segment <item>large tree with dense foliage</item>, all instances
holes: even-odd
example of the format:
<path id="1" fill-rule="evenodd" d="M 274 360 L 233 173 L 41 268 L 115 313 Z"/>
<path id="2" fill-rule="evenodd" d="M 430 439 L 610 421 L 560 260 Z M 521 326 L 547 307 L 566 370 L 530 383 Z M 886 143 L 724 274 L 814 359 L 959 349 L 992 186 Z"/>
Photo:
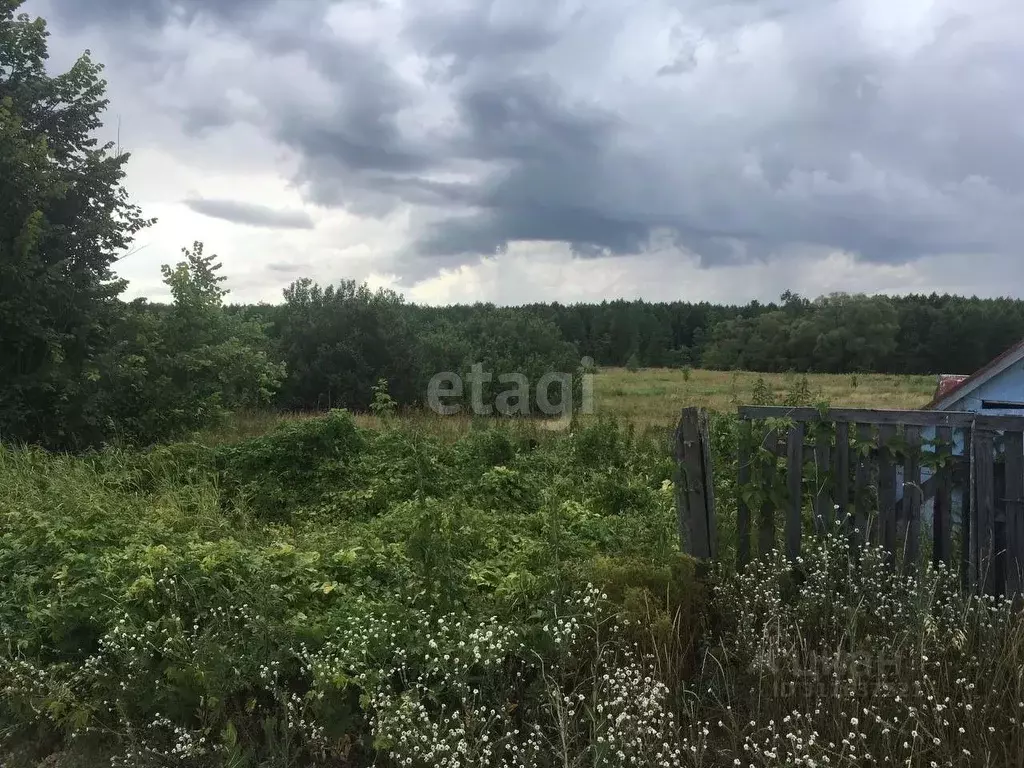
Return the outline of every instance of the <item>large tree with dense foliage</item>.
<path id="1" fill-rule="evenodd" d="M 411 318 L 400 295 L 385 289 L 374 291 L 351 280 L 324 287 L 307 278 L 291 284 L 284 292 L 285 303 L 276 312 L 275 330 L 279 356 L 287 365 L 288 373 L 278 403 L 287 409 L 325 409 L 333 407 L 365 409 L 372 399 L 372 388 L 379 378 L 386 378 L 393 394 L 400 403 L 414 402 L 418 394 L 420 351 L 412 335 Z"/>
<path id="2" fill-rule="evenodd" d="M 46 69 L 48 34 L 43 20 L 16 14 L 21 0 L 0 0 L 0 382 L 0 435 L 4 440 L 31 441 L 59 448 L 92 443 L 104 437 L 105 425 L 94 407 L 105 377 L 99 361 L 111 327 L 122 307 L 116 299 L 124 285 L 114 277 L 111 266 L 147 223 L 122 186 L 128 154 L 117 153 L 111 144 L 100 145 L 94 134 L 106 105 L 101 69 L 86 53 L 65 73 L 51 75 Z"/>

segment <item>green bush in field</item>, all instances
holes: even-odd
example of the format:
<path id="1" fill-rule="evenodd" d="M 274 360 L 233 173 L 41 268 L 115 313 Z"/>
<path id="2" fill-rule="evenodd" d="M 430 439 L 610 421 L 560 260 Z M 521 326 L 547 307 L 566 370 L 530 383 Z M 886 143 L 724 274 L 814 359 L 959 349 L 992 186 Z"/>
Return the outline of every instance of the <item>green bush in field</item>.
<path id="1" fill-rule="evenodd" d="M 309 504 L 321 497 L 325 489 L 344 486 L 360 455 L 364 439 L 348 414 L 341 411 L 334 411 L 325 418 L 290 421 L 267 435 L 217 449 L 216 461 L 225 489 L 241 498 L 250 510 L 269 519 L 280 518 L 289 511 Z"/>

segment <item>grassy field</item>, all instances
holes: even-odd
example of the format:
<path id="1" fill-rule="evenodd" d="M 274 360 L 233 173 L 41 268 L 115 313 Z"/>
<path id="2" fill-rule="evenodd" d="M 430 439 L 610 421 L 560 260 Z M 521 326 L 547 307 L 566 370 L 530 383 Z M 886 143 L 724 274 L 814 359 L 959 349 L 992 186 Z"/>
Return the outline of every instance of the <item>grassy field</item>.
<path id="1" fill-rule="evenodd" d="M 595 405 L 594 416 L 610 415 L 641 428 L 649 426 L 667 426 L 675 423 L 681 408 L 689 406 L 703 407 L 722 412 L 733 411 L 738 404 L 751 404 L 758 380 L 762 379 L 780 403 L 799 386 L 802 375 L 694 370 L 687 373 L 679 369 L 644 369 L 634 372 L 621 368 L 604 368 L 599 371 L 594 380 Z M 900 376 L 869 374 L 848 375 L 811 374 L 806 377 L 812 402 L 826 401 L 833 406 L 896 409 L 919 409 L 931 399 L 936 385 L 934 376 Z M 228 442 L 261 435 L 283 421 L 306 418 L 312 414 L 289 414 L 259 413 L 241 416 L 203 436 L 204 443 Z M 416 411 L 401 415 L 404 424 L 454 439 L 468 431 L 475 419 L 466 415 L 440 417 L 428 411 Z M 555 422 L 530 421 L 519 424 L 515 428 L 531 435 L 559 430 L 566 425 Z M 381 419 L 369 413 L 355 414 L 355 421 L 360 427 L 376 428 L 381 426 Z"/>
<path id="2" fill-rule="evenodd" d="M 697 406 L 720 411 L 733 410 L 737 404 L 749 404 L 760 377 L 780 400 L 796 388 L 802 376 L 794 374 L 767 374 L 694 370 L 688 374 L 681 369 L 643 369 L 634 373 L 622 368 L 601 369 L 595 380 L 595 412 L 612 414 L 639 424 L 659 424 L 673 422 L 682 407 Z M 811 374 L 806 377 L 814 402 L 827 401 L 831 406 L 891 409 L 917 409 L 931 400 L 936 385 L 935 376 L 900 376 L 869 374 L 848 375 Z"/>

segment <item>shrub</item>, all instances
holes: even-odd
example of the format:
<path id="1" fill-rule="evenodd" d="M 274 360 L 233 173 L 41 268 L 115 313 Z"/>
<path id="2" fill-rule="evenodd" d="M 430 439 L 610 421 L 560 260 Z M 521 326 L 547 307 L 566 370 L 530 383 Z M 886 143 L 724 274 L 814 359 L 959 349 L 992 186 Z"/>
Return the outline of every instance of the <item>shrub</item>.
<path id="1" fill-rule="evenodd" d="M 289 510 L 312 504 L 322 498 L 326 491 L 345 483 L 366 442 L 346 411 L 333 411 L 322 419 L 303 419 L 286 422 L 267 435 L 218 448 L 217 462 L 225 488 L 254 512 L 269 519 L 283 519 Z"/>

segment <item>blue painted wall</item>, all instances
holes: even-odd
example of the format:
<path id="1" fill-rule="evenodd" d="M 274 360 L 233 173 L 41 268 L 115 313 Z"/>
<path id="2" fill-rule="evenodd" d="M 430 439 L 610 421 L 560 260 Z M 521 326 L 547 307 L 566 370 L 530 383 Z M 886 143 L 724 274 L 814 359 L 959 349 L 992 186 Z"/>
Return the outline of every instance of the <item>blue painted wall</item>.
<path id="1" fill-rule="evenodd" d="M 1011 366 L 987 382 L 965 396 L 950 402 L 942 410 L 976 412 L 991 415 L 1024 415 L 1024 409 L 1004 409 L 982 410 L 982 402 L 987 401 L 999 401 L 1024 402 L 1024 360 Z M 957 428 L 953 433 L 953 455 L 964 456 L 967 450 L 965 443 L 965 431 Z M 952 516 L 955 523 L 959 523 L 961 503 L 960 488 L 954 489 Z M 933 500 L 927 500 L 922 511 L 922 518 L 926 525 L 930 525 L 933 511 Z M 903 499 L 903 467 L 898 467 L 897 472 L 897 499 Z M 935 428 L 923 428 L 922 439 L 927 442 L 935 439 Z M 930 468 L 922 467 L 922 481 L 929 479 L 933 473 Z M 924 450 L 934 450 L 933 446 L 926 446 Z"/>
<path id="2" fill-rule="evenodd" d="M 1004 371 L 965 396 L 955 400 L 944 406 L 942 410 L 982 412 L 982 402 L 986 400 L 1024 402 L 1024 360 L 1014 364 Z M 984 410 L 984 413 L 992 415 L 1024 415 L 1024 408 L 1012 409 Z"/>

